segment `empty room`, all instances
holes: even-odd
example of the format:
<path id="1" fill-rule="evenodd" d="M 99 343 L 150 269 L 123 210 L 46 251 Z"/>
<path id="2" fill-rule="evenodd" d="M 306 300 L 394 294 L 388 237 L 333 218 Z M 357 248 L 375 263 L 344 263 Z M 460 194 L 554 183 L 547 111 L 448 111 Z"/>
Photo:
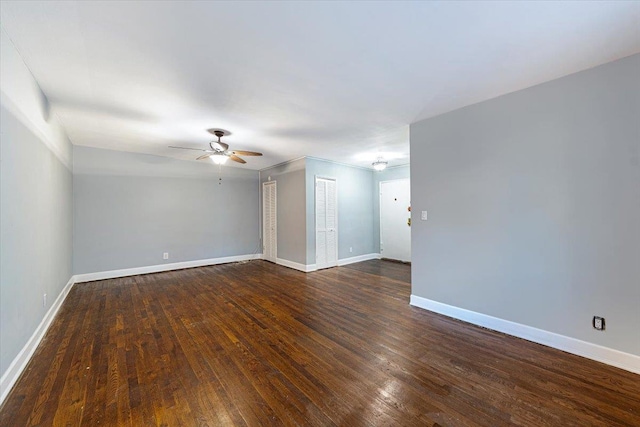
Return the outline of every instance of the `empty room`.
<path id="1" fill-rule="evenodd" d="M 220 425 L 383 426 L 640 426 L 640 1 L 2 1 L 0 61 L 0 426 L 216 426 Z"/>

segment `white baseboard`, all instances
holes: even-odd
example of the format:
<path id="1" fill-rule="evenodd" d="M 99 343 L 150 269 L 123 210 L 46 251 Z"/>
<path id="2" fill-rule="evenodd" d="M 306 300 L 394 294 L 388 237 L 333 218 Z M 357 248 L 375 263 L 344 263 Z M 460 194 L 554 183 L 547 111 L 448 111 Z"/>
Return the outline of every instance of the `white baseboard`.
<path id="1" fill-rule="evenodd" d="M 41 341 L 73 285 L 76 283 L 150 273 L 211 265 L 257 259 L 261 259 L 263 254 L 252 254 L 248 255 L 233 256 L 175 263 L 125 269 L 75 275 L 71 277 L 23 348 L 14 359 L 0 379 L 0 406 L 27 365 Z"/>
<path id="2" fill-rule="evenodd" d="M 11 363 L 0 379 L 0 405 L 2 404 L 15 383 L 18 379 L 30 360 L 56 315 L 61 306 L 75 282 L 73 275 L 62 290 L 43 318 L 38 326 L 22 349 L 16 356 Z"/>
<path id="3" fill-rule="evenodd" d="M 342 266 L 354 263 L 366 261 L 376 259 L 381 259 L 381 255 L 378 253 L 368 253 L 370 254 L 366 254 L 347 258 L 339 259 L 338 262 L 338 266 Z"/>
<path id="4" fill-rule="evenodd" d="M 411 294 L 410 301 L 411 305 L 447 316 L 511 335 L 587 358 L 610 365 L 635 373 L 640 374 L 640 356 L 635 355 L 551 332 L 483 314 L 431 300 Z"/>
<path id="5" fill-rule="evenodd" d="M 132 268 L 91 273 L 79 274 L 75 276 L 75 282 L 83 282 L 108 279 L 136 275 L 160 272 L 174 270 L 197 267 L 257 259 L 262 259 L 262 254 L 250 254 L 248 255 L 241 255 L 191 261 L 180 262 L 156 265 Z"/>
<path id="6" fill-rule="evenodd" d="M 310 272 L 317 271 L 317 264 L 310 264 L 306 265 L 281 258 L 277 258 L 275 263 L 280 265 L 304 272 Z M 371 253 L 353 257 L 340 259 L 338 261 L 338 266 L 342 266 L 354 263 L 375 259 L 380 259 L 380 254 L 376 253 Z"/>
<path id="7" fill-rule="evenodd" d="M 307 265 L 295 262 L 281 258 L 276 258 L 276 264 L 291 268 L 299 271 L 306 272 L 311 272 L 316 270 L 316 268 L 315 264 L 309 265 Z"/>

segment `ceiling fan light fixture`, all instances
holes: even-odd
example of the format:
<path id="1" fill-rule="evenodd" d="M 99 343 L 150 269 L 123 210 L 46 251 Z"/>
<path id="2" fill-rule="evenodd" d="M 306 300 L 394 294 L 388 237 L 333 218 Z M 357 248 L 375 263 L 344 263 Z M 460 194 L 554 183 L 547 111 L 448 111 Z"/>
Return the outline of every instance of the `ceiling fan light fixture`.
<path id="1" fill-rule="evenodd" d="M 222 153 L 215 153 L 210 156 L 210 158 L 213 163 L 218 165 L 222 165 L 226 163 L 228 159 L 228 156 Z"/>
<path id="2" fill-rule="evenodd" d="M 209 149 L 194 148 L 188 147 L 169 146 L 169 148 L 175 149 L 192 150 L 206 153 L 196 158 L 196 160 L 203 160 L 210 159 L 215 165 L 224 165 L 229 159 L 237 163 L 244 164 L 248 163 L 240 156 L 262 156 L 263 154 L 259 152 L 243 150 L 229 150 L 229 145 L 220 140 L 221 137 L 230 134 L 230 132 L 219 129 L 209 129 L 208 131 L 216 136 L 218 140 L 209 142 Z"/>
<path id="3" fill-rule="evenodd" d="M 384 161 L 380 158 L 379 158 L 374 162 L 372 164 L 373 168 L 377 171 L 381 171 L 385 169 L 387 166 L 388 162 Z"/>

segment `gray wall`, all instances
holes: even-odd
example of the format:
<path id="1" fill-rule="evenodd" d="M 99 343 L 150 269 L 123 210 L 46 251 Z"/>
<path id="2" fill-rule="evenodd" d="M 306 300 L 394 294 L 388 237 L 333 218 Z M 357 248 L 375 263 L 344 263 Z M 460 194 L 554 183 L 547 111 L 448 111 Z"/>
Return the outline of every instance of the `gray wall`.
<path id="1" fill-rule="evenodd" d="M 402 165 L 389 168 L 382 171 L 373 173 L 373 199 L 374 243 L 375 252 L 380 253 L 380 182 L 402 179 L 410 179 L 410 165 Z"/>
<path id="2" fill-rule="evenodd" d="M 74 151 L 74 249 L 73 268 L 75 274 L 95 272 L 238 255 L 260 253 L 258 221 L 258 172 L 228 167 L 219 168 L 208 162 L 183 161 L 161 157 L 75 146 Z M 163 252 L 169 252 L 169 260 L 163 260 Z"/>
<path id="3" fill-rule="evenodd" d="M 306 265 L 306 254 L 305 191 L 305 159 L 300 159 L 260 171 L 261 184 L 270 180 L 276 181 L 277 213 L 277 258 L 283 259 Z"/>
<path id="4" fill-rule="evenodd" d="M 640 345 L 640 54 L 612 63 L 413 124 L 411 130 L 413 228 L 412 233 L 412 294 L 422 297 L 639 355 Z M 599 333 L 591 327 L 592 315 L 606 316 L 608 330 Z M 429 221 L 419 221 L 419 211 L 429 210 Z"/>
<path id="5" fill-rule="evenodd" d="M 4 102 L 1 109 L 0 165 L 0 374 L 4 373 L 35 330 L 72 275 L 72 173 L 28 127 L 6 108 Z M 43 307 L 43 293 L 48 295 L 47 306 Z"/>
<path id="6" fill-rule="evenodd" d="M 338 195 L 338 258 L 341 259 L 378 252 L 374 243 L 374 226 L 373 213 L 374 209 L 373 184 L 373 174 L 372 170 L 338 164 L 328 161 L 311 158 L 306 158 L 306 196 L 307 264 L 315 264 L 315 177 L 336 178 Z M 349 252 L 349 247 L 353 247 L 353 252 Z"/>

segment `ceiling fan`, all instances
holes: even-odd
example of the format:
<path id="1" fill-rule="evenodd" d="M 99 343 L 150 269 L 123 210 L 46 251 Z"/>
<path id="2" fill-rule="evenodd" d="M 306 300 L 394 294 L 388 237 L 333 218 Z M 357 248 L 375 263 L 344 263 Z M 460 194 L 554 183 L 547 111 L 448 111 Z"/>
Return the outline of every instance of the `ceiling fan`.
<path id="1" fill-rule="evenodd" d="M 197 158 L 196 160 L 211 159 L 215 164 L 222 165 L 229 159 L 242 164 L 247 162 L 238 155 L 249 156 L 262 156 L 262 153 L 242 150 L 237 150 L 229 151 L 229 145 L 221 141 L 220 138 L 231 133 L 221 129 L 209 129 L 208 131 L 217 137 L 218 141 L 212 141 L 209 143 L 210 149 L 200 149 L 184 147 L 170 146 L 168 148 L 201 151 L 206 153 Z"/>

